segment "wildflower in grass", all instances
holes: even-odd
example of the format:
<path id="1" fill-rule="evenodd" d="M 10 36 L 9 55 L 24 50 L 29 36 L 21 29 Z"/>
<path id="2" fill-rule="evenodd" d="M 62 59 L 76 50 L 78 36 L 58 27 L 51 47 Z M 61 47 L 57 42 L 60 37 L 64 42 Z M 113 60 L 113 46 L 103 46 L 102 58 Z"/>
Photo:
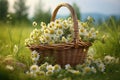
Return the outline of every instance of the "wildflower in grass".
<path id="1" fill-rule="evenodd" d="M 87 35 L 88 38 L 93 38 L 93 36 L 91 32 L 88 32 Z"/>
<path id="2" fill-rule="evenodd" d="M 87 27 L 89 25 L 87 23 L 83 22 L 78 25 L 82 24 L 81 25 L 80 27 Z"/>
<path id="3" fill-rule="evenodd" d="M 45 74 L 45 72 L 43 71 L 39 71 L 39 70 L 35 72 L 36 76 L 44 76 Z"/>
<path id="4" fill-rule="evenodd" d="M 54 66 L 54 71 L 60 71 L 61 70 L 61 66 L 57 64 L 55 65 Z"/>
<path id="5" fill-rule="evenodd" d="M 94 61 L 94 62 L 97 66 L 102 63 L 103 63 L 101 59 L 99 58 Z"/>
<path id="6" fill-rule="evenodd" d="M 14 45 L 13 52 L 16 54 L 18 51 L 18 46 L 16 45 Z"/>
<path id="7" fill-rule="evenodd" d="M 55 68 L 51 65 L 49 65 L 45 68 L 48 70 L 49 70 L 53 71 L 54 69 Z"/>
<path id="8" fill-rule="evenodd" d="M 79 70 L 67 70 L 70 72 L 77 75 L 81 73 L 80 72 Z"/>
<path id="9" fill-rule="evenodd" d="M 25 73 L 29 76 L 37 76 L 32 72 L 26 71 L 28 72 Z"/>
<path id="10" fill-rule="evenodd" d="M 48 76 L 53 74 L 53 70 L 49 70 L 46 72 L 46 76 L 47 74 Z"/>
<path id="11" fill-rule="evenodd" d="M 14 67 L 10 65 L 6 65 L 6 69 L 10 70 L 11 71 L 15 70 L 14 69 Z"/>
<path id="12" fill-rule="evenodd" d="M 94 32 L 96 33 L 97 36 L 99 32 L 99 31 Z"/>
<path id="13" fill-rule="evenodd" d="M 87 58 L 85 62 L 86 64 L 86 65 L 90 66 L 92 62 L 93 61 Z"/>
<path id="14" fill-rule="evenodd" d="M 91 70 L 92 69 L 88 66 L 87 66 L 83 68 L 83 73 L 86 74 L 84 73 L 89 73 Z"/>
<path id="15" fill-rule="evenodd" d="M 36 62 L 38 61 L 40 56 L 38 52 L 34 50 L 33 52 L 32 50 L 32 60 Z"/>
<path id="16" fill-rule="evenodd" d="M 102 63 L 101 62 L 98 66 L 99 71 L 104 72 L 105 70 L 105 65 Z"/>
<path id="17" fill-rule="evenodd" d="M 103 44 L 108 37 L 107 35 L 104 35 L 103 34 L 102 39 Z"/>
<path id="18" fill-rule="evenodd" d="M 35 72 L 39 70 L 39 69 L 38 65 L 32 65 L 30 68 L 31 73 L 32 72 Z"/>
<path id="19" fill-rule="evenodd" d="M 115 63 L 119 63 L 119 59 L 118 57 L 115 61 Z"/>
<path id="20" fill-rule="evenodd" d="M 91 69 L 92 72 L 95 73 L 97 72 L 95 67 L 92 66 Z"/>
<path id="21" fill-rule="evenodd" d="M 35 21 L 31 24 L 35 27 L 37 26 L 37 22 Z"/>
<path id="22" fill-rule="evenodd" d="M 95 19 L 90 16 L 88 16 L 87 19 L 88 21 L 93 22 L 94 20 Z"/>
<path id="23" fill-rule="evenodd" d="M 115 58 L 108 55 L 104 57 L 104 61 L 106 65 L 107 64 L 114 63 L 115 62 Z"/>
<path id="24" fill-rule="evenodd" d="M 73 68 L 69 65 L 71 64 L 66 64 L 65 66 L 65 70 L 66 68 L 67 70 Z"/>
<path id="25" fill-rule="evenodd" d="M 90 31 L 91 33 L 95 32 L 95 28 L 91 28 Z"/>

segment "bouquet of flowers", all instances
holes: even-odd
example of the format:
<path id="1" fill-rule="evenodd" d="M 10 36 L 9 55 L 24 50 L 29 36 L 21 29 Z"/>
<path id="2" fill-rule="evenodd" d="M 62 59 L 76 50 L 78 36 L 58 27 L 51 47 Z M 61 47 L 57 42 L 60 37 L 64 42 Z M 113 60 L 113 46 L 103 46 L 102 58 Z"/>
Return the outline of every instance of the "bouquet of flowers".
<path id="1" fill-rule="evenodd" d="M 25 40 L 25 45 L 41 44 L 42 45 L 49 45 L 61 43 L 71 43 L 73 40 L 74 32 L 74 28 L 72 27 L 73 25 L 73 21 L 71 17 L 67 18 L 69 19 L 56 19 L 53 23 L 53 21 L 48 24 L 48 26 L 45 22 L 41 22 L 40 27 L 40 29 L 35 28 L 31 33 L 29 38 Z M 89 21 L 89 22 L 91 21 L 92 23 L 93 19 L 93 18 L 89 16 L 86 22 L 80 22 L 80 20 L 78 20 L 78 27 L 79 35 L 78 33 L 79 37 L 79 41 L 80 40 L 87 42 L 92 42 L 97 39 L 98 31 L 94 29 L 96 28 L 92 27 L 89 27 L 89 24 L 91 24 L 87 22 Z M 35 22 L 33 22 L 33 26 L 37 26 L 37 23 Z"/>

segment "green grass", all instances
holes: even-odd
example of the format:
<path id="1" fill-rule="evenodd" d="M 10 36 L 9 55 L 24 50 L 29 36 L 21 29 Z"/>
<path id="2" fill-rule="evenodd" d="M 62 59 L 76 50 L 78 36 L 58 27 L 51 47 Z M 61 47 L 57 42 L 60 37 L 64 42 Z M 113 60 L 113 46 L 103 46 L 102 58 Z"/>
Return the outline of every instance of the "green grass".
<path id="1" fill-rule="evenodd" d="M 57 80 L 63 80 L 61 79 L 66 78 L 66 80 L 120 80 L 120 76 L 119 78 L 120 72 L 120 64 L 116 64 L 108 66 L 106 66 L 106 70 L 104 74 L 102 73 L 93 74 L 89 75 L 81 76 L 76 76 L 71 74 L 67 75 L 66 74 L 58 79 L 57 75 L 55 74 L 52 76 L 42 76 L 34 78 L 34 77 L 27 76 L 25 73 L 26 70 L 28 70 L 29 66 L 33 64 L 32 63 L 30 56 L 31 56 L 31 51 L 27 48 L 25 47 L 24 42 L 25 39 L 28 38 L 30 32 L 32 31 L 33 27 L 29 25 L 24 24 L 16 25 L 0 24 L 0 59 L 0 78 L 3 80 Z M 96 52 L 95 56 L 101 58 L 106 55 L 111 55 L 115 57 L 120 57 L 120 25 L 118 24 L 113 20 L 112 20 L 111 24 L 105 23 L 97 26 L 100 31 L 100 35 L 107 34 L 108 36 L 109 37 L 105 39 L 105 43 L 101 43 L 100 41 L 96 41 L 93 45 L 92 47 L 94 48 Z M 13 55 L 13 58 L 15 58 L 15 60 L 20 62 L 26 65 L 27 67 L 27 69 L 23 70 L 20 68 L 19 70 L 19 68 L 14 71 L 11 72 L 7 70 L 4 68 L 4 64 L 1 64 L 2 60 L 4 60 L 5 56 L 7 56 L 8 55 Z M 18 49 L 16 52 L 14 50 L 16 45 Z M 64 74 L 64 71 L 63 72 Z"/>

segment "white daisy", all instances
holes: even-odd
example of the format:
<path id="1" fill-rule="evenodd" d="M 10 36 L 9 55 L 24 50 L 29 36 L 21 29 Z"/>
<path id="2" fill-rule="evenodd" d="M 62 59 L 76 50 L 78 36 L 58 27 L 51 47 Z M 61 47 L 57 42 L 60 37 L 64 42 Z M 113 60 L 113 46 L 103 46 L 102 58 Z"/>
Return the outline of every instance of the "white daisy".
<path id="1" fill-rule="evenodd" d="M 14 67 L 10 65 L 6 65 L 6 69 L 13 71 L 14 69 Z"/>
<path id="2" fill-rule="evenodd" d="M 81 73 L 80 72 L 79 70 L 67 70 L 70 72 L 77 75 Z"/>
<path id="3" fill-rule="evenodd" d="M 91 71 L 94 73 L 96 73 L 97 72 L 95 68 L 96 67 L 91 67 Z"/>
<path id="4" fill-rule="evenodd" d="M 49 70 L 46 72 L 46 76 L 47 74 L 48 76 L 53 74 L 53 71 L 51 70 Z"/>
<path id="5" fill-rule="evenodd" d="M 88 66 L 87 66 L 83 68 L 83 72 L 84 74 L 87 73 L 91 71 L 91 68 Z"/>
<path id="6" fill-rule="evenodd" d="M 62 40 L 62 42 L 67 43 L 68 41 L 63 35 Z"/>
<path id="7" fill-rule="evenodd" d="M 34 50 L 33 52 L 32 50 L 32 60 L 34 61 L 38 61 L 40 56 L 38 52 Z"/>
<path id="8" fill-rule="evenodd" d="M 60 71 L 61 70 L 61 66 L 57 64 L 55 65 L 54 65 L 53 69 L 54 67 L 54 71 Z"/>
<path id="9" fill-rule="evenodd" d="M 58 29 L 56 32 L 56 35 L 61 36 L 63 35 L 63 30 Z"/>
<path id="10" fill-rule="evenodd" d="M 70 64 L 66 64 L 65 67 L 65 69 L 71 69 L 71 68 Z"/>
<path id="11" fill-rule="evenodd" d="M 49 65 L 45 68 L 48 70 L 52 70 L 53 72 L 54 68 L 52 65 Z"/>
<path id="12" fill-rule="evenodd" d="M 101 62 L 98 66 L 98 69 L 102 72 L 106 71 L 105 70 L 105 65 L 102 63 Z"/>
<path id="13" fill-rule="evenodd" d="M 37 22 L 35 21 L 31 24 L 35 27 L 37 26 Z"/>
<path id="14" fill-rule="evenodd" d="M 39 70 L 39 69 L 38 65 L 32 65 L 30 68 L 31 73 L 32 72 L 35 72 Z"/>

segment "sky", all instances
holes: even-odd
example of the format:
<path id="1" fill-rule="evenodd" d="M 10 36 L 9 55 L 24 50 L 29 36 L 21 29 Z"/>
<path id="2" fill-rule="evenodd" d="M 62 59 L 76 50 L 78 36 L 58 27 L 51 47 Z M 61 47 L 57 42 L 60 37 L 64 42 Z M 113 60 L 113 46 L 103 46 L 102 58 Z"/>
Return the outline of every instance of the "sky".
<path id="1" fill-rule="evenodd" d="M 46 10 L 50 8 L 52 13 L 53 11 L 58 4 L 61 3 L 66 2 L 72 5 L 74 3 L 76 3 L 79 7 L 81 12 L 84 13 L 98 13 L 108 15 L 120 15 L 120 0 L 30 0 L 26 0 L 26 5 L 30 6 L 29 7 L 29 11 L 28 9 L 29 13 L 29 16 L 32 16 L 33 15 L 35 10 L 38 6 L 35 5 L 39 5 L 39 2 L 41 1 L 43 4 L 43 6 L 42 6 L 44 10 Z M 67 8 L 61 8 L 58 13 L 59 14 L 69 14 L 69 12 Z M 13 7 L 14 1 L 17 1 L 15 0 L 7 0 L 10 2 L 9 11 L 10 11 L 14 12 Z"/>

